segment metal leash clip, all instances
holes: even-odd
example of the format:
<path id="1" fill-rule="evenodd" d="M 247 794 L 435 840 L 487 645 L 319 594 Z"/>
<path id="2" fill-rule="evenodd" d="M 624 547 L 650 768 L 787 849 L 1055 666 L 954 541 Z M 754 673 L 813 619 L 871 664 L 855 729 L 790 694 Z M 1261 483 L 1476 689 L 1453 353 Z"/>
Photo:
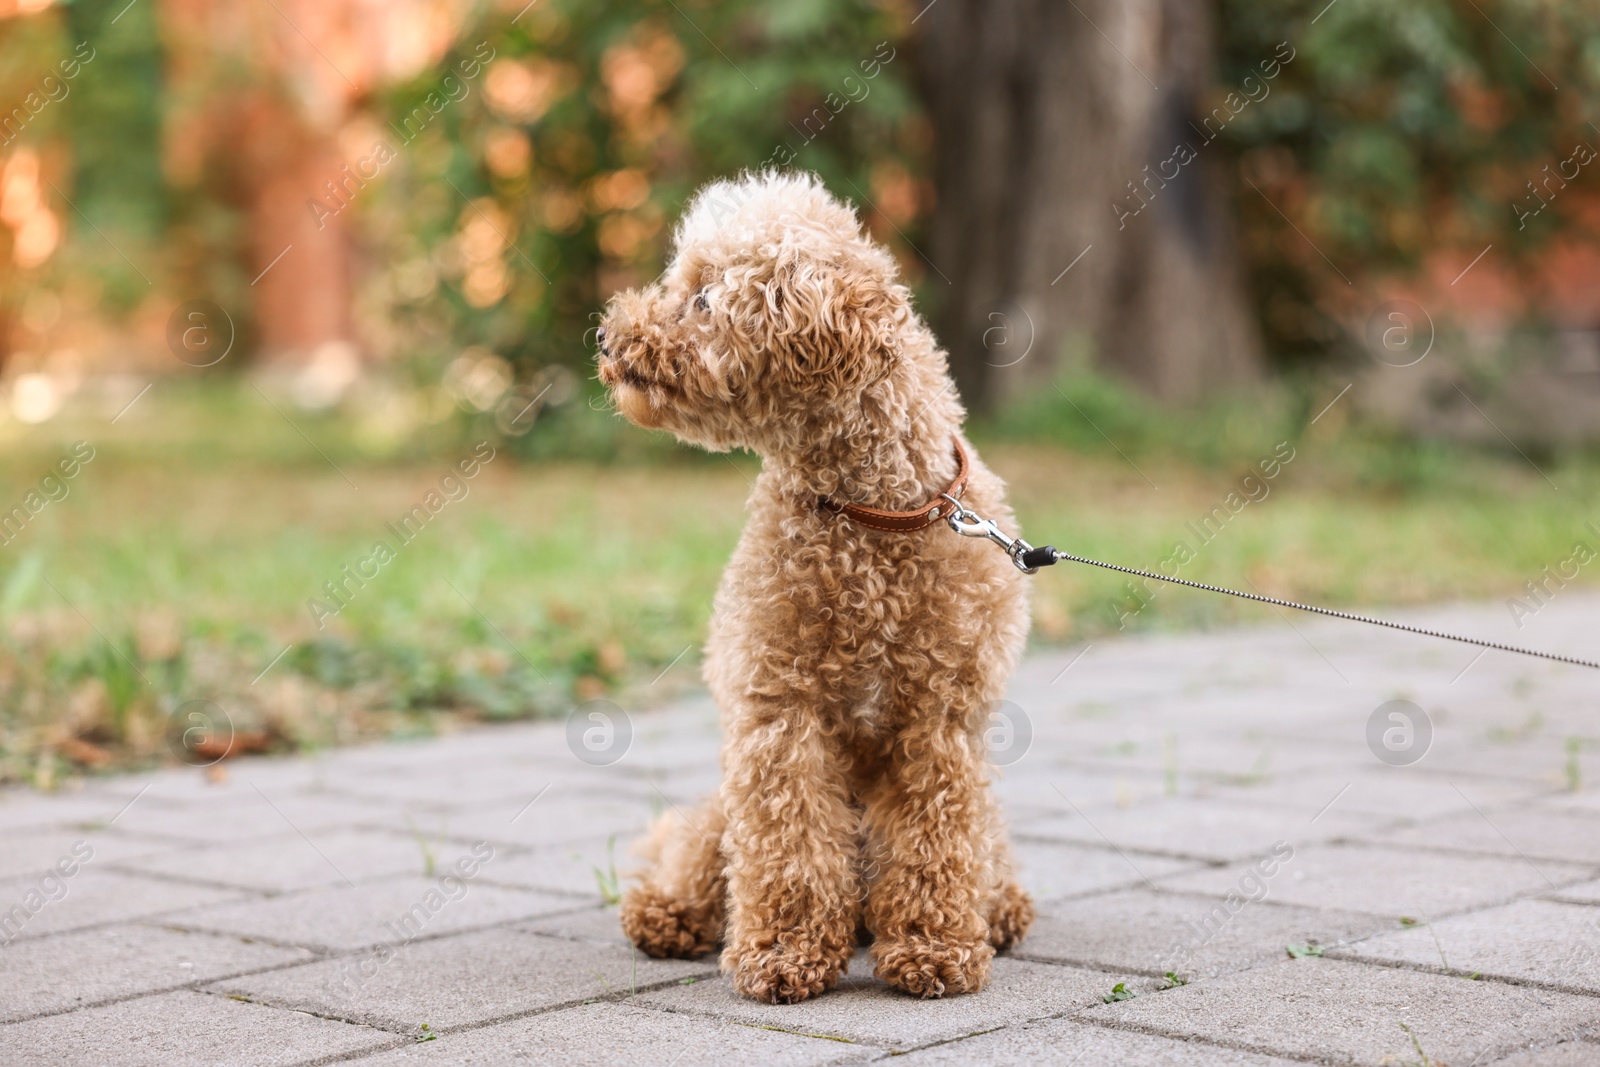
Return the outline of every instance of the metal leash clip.
<path id="1" fill-rule="evenodd" d="M 1036 549 L 1023 539 L 1008 536 L 993 522 L 964 507 L 958 499 L 948 494 L 940 495 L 954 506 L 945 519 L 951 529 L 962 536 L 986 538 L 1003 548 L 1015 566 L 1026 574 L 1035 574 L 1039 567 L 1056 563 L 1054 548 L 1047 546 L 1042 549 Z"/>

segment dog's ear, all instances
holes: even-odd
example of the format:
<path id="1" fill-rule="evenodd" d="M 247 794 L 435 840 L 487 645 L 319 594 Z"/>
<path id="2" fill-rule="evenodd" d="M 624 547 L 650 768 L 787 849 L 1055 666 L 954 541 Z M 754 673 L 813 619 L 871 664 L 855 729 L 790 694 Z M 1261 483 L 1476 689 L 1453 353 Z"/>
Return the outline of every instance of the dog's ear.
<path id="1" fill-rule="evenodd" d="M 780 257 L 765 287 L 765 309 L 772 327 L 769 368 L 783 383 L 809 392 L 857 392 L 888 374 L 898 356 L 897 340 L 905 313 L 905 296 L 880 266 L 845 253 L 829 258 L 803 252 Z"/>

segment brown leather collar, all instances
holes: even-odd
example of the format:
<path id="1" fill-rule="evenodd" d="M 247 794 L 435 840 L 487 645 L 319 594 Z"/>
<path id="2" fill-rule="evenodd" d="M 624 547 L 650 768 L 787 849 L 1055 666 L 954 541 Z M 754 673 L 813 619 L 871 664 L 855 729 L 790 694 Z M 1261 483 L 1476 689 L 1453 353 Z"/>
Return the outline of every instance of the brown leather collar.
<path id="1" fill-rule="evenodd" d="M 875 529 L 893 532 L 913 532 L 926 528 L 950 513 L 955 507 L 943 498 L 948 496 L 960 499 L 966 488 L 970 471 L 967 452 L 957 437 L 954 441 L 954 450 L 958 466 L 955 478 L 946 491 L 920 508 L 910 511 L 892 511 L 848 503 L 841 504 L 827 498 L 818 498 L 818 506 L 825 511 L 843 515 L 856 523 Z"/>

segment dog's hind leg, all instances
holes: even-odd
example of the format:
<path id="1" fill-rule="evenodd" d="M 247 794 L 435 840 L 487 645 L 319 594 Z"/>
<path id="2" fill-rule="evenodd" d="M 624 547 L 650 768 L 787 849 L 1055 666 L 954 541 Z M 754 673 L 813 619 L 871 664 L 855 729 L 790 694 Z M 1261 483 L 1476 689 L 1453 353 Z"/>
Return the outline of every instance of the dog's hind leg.
<path id="1" fill-rule="evenodd" d="M 635 851 L 652 864 L 624 895 L 620 909 L 623 931 L 644 953 L 657 958 L 697 958 L 715 949 L 723 938 L 727 888 L 721 840 L 726 822 L 720 798 L 714 795 L 683 815 L 674 808 L 658 818 L 645 838 L 635 845 Z"/>
<path id="2" fill-rule="evenodd" d="M 1012 852 L 998 805 L 991 797 L 989 801 L 990 817 L 989 839 L 992 851 L 991 867 L 992 873 L 988 902 L 989 943 L 999 951 L 1011 948 L 1025 936 L 1035 917 L 1035 910 L 1031 898 L 1018 883 L 1013 869 Z"/>

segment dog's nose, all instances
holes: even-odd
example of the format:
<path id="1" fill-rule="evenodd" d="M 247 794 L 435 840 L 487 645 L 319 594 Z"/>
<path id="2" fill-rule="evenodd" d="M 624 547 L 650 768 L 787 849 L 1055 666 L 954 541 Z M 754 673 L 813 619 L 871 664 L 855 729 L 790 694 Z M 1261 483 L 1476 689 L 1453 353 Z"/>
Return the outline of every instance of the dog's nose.
<path id="1" fill-rule="evenodd" d="M 607 334 L 606 330 L 603 326 L 596 329 L 596 340 L 598 348 L 602 354 L 609 354 L 605 344 Z"/>

